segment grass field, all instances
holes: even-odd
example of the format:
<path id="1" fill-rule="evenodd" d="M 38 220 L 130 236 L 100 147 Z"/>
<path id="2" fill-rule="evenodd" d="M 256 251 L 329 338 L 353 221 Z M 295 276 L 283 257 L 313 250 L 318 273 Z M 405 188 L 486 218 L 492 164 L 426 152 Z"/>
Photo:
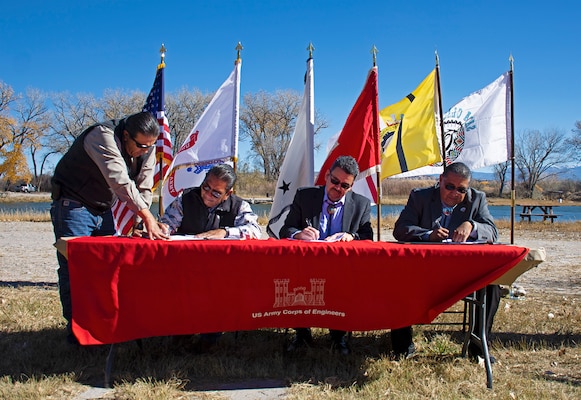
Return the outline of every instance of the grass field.
<path id="1" fill-rule="evenodd" d="M 495 323 L 492 350 L 498 361 L 493 370 L 494 390 L 487 390 L 484 367 L 461 357 L 461 328 L 439 325 L 416 326 L 414 332 L 419 355 L 413 359 L 395 362 L 386 357 L 389 347 L 389 331 L 354 332 L 351 341 L 352 355 L 343 357 L 330 352 L 325 330 L 315 330 L 315 346 L 290 358 L 282 351 L 288 337 L 283 330 L 265 330 L 225 334 L 216 350 L 210 354 L 191 354 L 168 337 L 144 339 L 141 348 L 134 342 L 118 345 L 112 377 L 114 389 L 101 399 L 154 399 L 221 398 L 207 390 L 247 385 L 249 381 L 288 386 L 288 399 L 377 399 L 381 398 L 430 399 L 492 398 L 509 399 L 581 399 L 581 318 L 579 308 L 580 297 L 532 293 L 523 300 L 503 299 Z M 0 286 L 0 353 L 0 399 L 67 399 L 85 391 L 88 386 L 102 386 L 108 346 L 78 347 L 65 343 L 57 289 L 53 286 Z"/>

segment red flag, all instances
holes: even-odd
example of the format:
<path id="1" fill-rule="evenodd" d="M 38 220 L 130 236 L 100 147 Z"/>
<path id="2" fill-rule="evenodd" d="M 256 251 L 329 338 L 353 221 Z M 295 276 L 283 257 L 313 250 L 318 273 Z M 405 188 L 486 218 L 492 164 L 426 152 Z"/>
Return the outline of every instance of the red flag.
<path id="1" fill-rule="evenodd" d="M 320 170 L 317 180 L 315 185 L 325 185 L 325 175 L 337 157 L 344 155 L 350 155 L 358 162 L 360 173 L 357 177 L 353 186 L 354 191 L 369 198 L 372 203 L 377 203 L 378 199 L 377 171 L 379 170 L 381 162 L 380 158 L 378 92 L 378 76 L 377 67 L 373 67 L 369 72 L 366 83 L 349 116 L 334 146 L 330 151 Z"/>

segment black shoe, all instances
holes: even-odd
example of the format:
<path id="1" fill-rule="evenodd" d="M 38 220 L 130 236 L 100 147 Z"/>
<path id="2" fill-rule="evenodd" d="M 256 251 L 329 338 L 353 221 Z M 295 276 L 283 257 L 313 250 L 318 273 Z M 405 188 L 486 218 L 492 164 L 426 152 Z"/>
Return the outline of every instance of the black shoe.
<path id="1" fill-rule="evenodd" d="M 341 339 L 333 340 L 332 349 L 340 354 L 345 356 L 350 354 L 350 350 L 346 342 L 344 337 L 339 338 Z"/>
<path id="2" fill-rule="evenodd" d="M 481 354 L 470 354 L 469 356 L 473 361 L 478 362 L 482 359 L 483 360 L 484 360 L 484 356 Z M 490 355 L 489 356 L 490 364 L 492 365 L 496 363 L 496 359 L 494 356 Z"/>
<path id="3" fill-rule="evenodd" d="M 480 359 L 484 359 L 484 356 L 482 351 L 478 346 L 474 345 L 471 343 L 469 346 L 468 351 L 468 355 L 470 359 L 476 362 L 478 362 L 480 357 Z M 490 355 L 490 351 L 489 356 L 490 364 L 495 364 L 496 360 L 494 356 Z"/>
<path id="4" fill-rule="evenodd" d="M 297 332 L 291 343 L 287 346 L 285 350 L 287 353 L 291 353 L 302 347 L 307 346 L 312 346 L 313 342 L 312 336 L 310 330 L 301 328 L 296 330 Z"/>
<path id="5" fill-rule="evenodd" d="M 409 359 L 414 358 L 416 354 L 416 350 L 415 346 L 412 342 L 405 351 L 394 351 L 393 355 L 393 359 L 397 361 L 401 360 L 405 360 Z"/>

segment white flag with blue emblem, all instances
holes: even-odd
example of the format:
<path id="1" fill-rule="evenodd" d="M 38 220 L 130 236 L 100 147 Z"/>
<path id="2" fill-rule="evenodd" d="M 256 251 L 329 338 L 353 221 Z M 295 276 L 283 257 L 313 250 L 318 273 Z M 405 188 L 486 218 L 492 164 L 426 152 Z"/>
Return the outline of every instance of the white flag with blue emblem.
<path id="1" fill-rule="evenodd" d="M 168 173 L 164 179 L 162 193 L 164 201 L 164 207 L 167 208 L 184 189 L 199 186 L 203 181 L 208 170 L 214 165 L 221 163 L 226 163 L 233 165 L 237 157 L 239 116 L 240 76 L 241 59 L 237 59 L 233 72 L 217 91 L 209 104 L 174 157 Z"/>

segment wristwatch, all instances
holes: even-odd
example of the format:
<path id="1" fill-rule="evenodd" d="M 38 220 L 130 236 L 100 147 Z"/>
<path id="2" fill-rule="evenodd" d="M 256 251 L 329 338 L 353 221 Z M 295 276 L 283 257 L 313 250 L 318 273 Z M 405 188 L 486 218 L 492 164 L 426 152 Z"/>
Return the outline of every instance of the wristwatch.
<path id="1" fill-rule="evenodd" d="M 222 227 L 222 229 L 224 229 L 226 233 L 225 237 L 226 239 L 229 235 L 229 231 L 227 227 Z"/>

